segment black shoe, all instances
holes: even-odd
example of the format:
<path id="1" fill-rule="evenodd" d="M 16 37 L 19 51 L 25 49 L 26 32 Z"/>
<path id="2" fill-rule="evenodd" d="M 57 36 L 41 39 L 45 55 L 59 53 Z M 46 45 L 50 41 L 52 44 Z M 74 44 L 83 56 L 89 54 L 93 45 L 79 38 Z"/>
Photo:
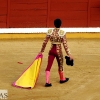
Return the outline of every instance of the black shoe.
<path id="1" fill-rule="evenodd" d="M 47 83 L 46 82 L 45 87 L 49 87 L 53 85 L 51 83 Z"/>
<path id="2" fill-rule="evenodd" d="M 68 81 L 69 79 L 70 78 L 66 78 L 66 79 L 62 81 L 61 79 L 60 82 L 60 83 L 64 83 Z"/>

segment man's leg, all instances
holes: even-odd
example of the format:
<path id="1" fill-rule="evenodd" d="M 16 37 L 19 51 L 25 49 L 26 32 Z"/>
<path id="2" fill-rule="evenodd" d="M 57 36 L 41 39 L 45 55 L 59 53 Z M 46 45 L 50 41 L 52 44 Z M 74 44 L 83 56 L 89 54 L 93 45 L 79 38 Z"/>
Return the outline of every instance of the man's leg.
<path id="1" fill-rule="evenodd" d="M 58 64 L 58 71 L 60 79 L 60 83 L 63 83 L 68 81 L 69 79 L 70 78 L 65 78 L 63 68 L 63 55 L 61 51 L 59 51 L 58 53 L 57 51 L 57 56 L 56 57 Z"/>
<path id="2" fill-rule="evenodd" d="M 46 83 L 48 83 L 49 85 L 50 81 L 50 70 L 51 68 L 55 57 L 53 55 L 49 55 L 48 58 L 48 62 L 46 70 Z"/>

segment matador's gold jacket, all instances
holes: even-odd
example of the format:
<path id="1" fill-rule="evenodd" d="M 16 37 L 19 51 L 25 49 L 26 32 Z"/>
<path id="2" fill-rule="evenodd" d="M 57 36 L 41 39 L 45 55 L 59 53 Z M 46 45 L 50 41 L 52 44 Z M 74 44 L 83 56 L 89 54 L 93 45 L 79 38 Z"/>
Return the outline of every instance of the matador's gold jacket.
<path id="1" fill-rule="evenodd" d="M 57 51 L 58 49 L 61 53 L 62 51 L 61 44 L 63 44 L 65 50 L 67 55 L 71 54 L 70 53 L 67 43 L 66 36 L 66 32 L 65 32 L 59 28 L 55 28 L 53 29 L 49 29 L 47 33 L 46 38 L 44 40 L 41 50 L 41 52 L 44 52 L 46 45 L 49 39 L 51 43 L 51 49 L 53 45 L 53 44 L 57 44 Z"/>

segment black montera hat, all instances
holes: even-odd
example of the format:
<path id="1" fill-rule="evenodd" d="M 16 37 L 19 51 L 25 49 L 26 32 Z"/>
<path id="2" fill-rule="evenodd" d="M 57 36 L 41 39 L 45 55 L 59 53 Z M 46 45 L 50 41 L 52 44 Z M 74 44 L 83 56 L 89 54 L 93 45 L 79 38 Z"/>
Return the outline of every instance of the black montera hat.
<path id="1" fill-rule="evenodd" d="M 66 56 L 65 55 L 66 63 L 67 65 L 72 66 L 74 65 L 74 60 L 70 60 L 70 57 Z"/>

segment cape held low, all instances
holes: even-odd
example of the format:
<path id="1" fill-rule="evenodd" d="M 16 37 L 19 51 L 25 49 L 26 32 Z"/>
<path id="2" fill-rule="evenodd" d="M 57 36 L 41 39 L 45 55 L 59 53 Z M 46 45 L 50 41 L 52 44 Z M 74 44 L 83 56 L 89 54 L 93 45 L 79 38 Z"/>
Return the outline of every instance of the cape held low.
<path id="1" fill-rule="evenodd" d="M 31 89 L 35 87 L 39 74 L 40 67 L 42 62 L 43 55 L 37 55 L 35 59 L 31 65 L 27 68 L 17 80 L 18 81 L 15 81 L 12 85 L 16 87 L 23 88 L 30 88 Z"/>

